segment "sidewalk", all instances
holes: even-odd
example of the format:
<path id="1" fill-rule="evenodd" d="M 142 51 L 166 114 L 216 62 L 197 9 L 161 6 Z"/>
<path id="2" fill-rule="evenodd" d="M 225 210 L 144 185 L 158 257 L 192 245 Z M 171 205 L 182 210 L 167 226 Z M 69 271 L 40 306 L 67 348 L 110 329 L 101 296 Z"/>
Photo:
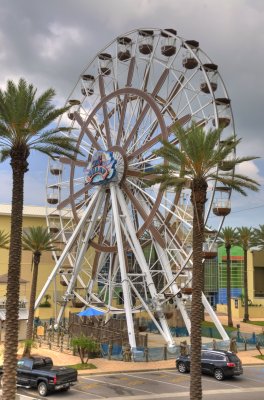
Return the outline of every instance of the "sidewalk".
<path id="1" fill-rule="evenodd" d="M 246 333 L 253 333 L 259 334 L 263 333 L 264 329 L 264 327 L 252 324 L 245 323 L 241 320 L 243 319 L 232 318 L 233 324 L 235 328 L 239 325 L 240 325 L 240 331 Z M 228 325 L 228 318 L 226 314 L 222 314 L 218 313 L 217 316 L 220 321 L 223 325 Z M 251 323 L 252 322 L 257 321 L 264 321 L 264 318 L 257 318 L 259 319 L 250 318 Z M 205 315 L 205 319 L 209 321 L 211 321 L 210 317 L 206 314 Z"/>
<path id="2" fill-rule="evenodd" d="M 98 369 L 78 371 L 79 375 L 94 374 L 106 374 L 120 372 L 146 371 L 150 370 L 175 369 L 175 361 L 174 359 L 158 361 L 142 362 L 127 362 L 103 359 L 104 358 L 90 359 L 89 362 L 95 365 Z M 80 363 L 79 357 L 42 348 L 33 351 L 31 355 L 43 355 L 48 356 L 52 358 L 55 365 L 62 366 L 75 364 Z M 260 353 L 256 350 L 250 350 L 248 351 L 242 351 L 238 353 L 238 355 L 244 365 L 264 365 L 264 360 L 260 360 L 254 357 Z"/>

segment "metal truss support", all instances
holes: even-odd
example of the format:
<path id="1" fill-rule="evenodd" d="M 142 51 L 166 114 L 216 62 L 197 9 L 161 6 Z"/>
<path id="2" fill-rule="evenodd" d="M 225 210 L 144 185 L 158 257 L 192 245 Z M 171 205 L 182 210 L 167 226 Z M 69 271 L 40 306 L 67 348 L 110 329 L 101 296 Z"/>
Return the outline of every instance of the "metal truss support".
<path id="1" fill-rule="evenodd" d="M 65 293 L 65 300 L 60 309 L 57 319 L 57 323 L 59 324 L 63 315 L 69 296 L 72 295 L 77 277 L 81 268 L 85 254 L 86 254 L 89 241 L 93 233 L 95 226 L 97 222 L 98 215 L 102 206 L 103 200 L 105 196 L 103 190 L 101 190 L 98 195 L 96 204 L 93 211 L 92 216 L 86 231 L 85 234 L 84 233 L 84 225 L 81 234 L 81 238 L 84 234 L 84 238 L 81 241 L 81 245 L 75 263 L 72 275 Z"/>
<path id="2" fill-rule="evenodd" d="M 166 341 L 169 347 L 173 347 L 175 344 L 173 339 L 166 319 L 163 310 L 160 300 L 157 294 L 156 288 L 155 286 L 147 264 L 145 258 L 143 251 L 135 232 L 134 226 L 130 217 L 124 197 L 122 192 L 118 187 L 116 188 L 118 200 L 121 207 L 122 212 L 125 218 L 125 223 L 127 227 L 127 234 L 129 234 L 132 243 L 135 250 L 134 254 L 141 269 L 141 271 L 145 274 L 146 282 L 154 304 L 155 304 L 156 310 L 155 310 L 158 314 L 160 323 L 162 328 L 164 338 Z"/>
<path id="3" fill-rule="evenodd" d="M 56 274 L 63 264 L 63 263 L 68 255 L 68 254 L 75 242 L 87 219 L 90 216 L 98 198 L 98 197 L 100 190 L 99 188 L 94 194 L 88 206 L 79 222 L 74 231 L 70 239 L 66 245 L 54 268 L 48 278 L 37 299 L 36 300 L 35 305 L 35 309 L 37 308 L 39 304 L 51 283 L 56 277 Z"/>
<path id="4" fill-rule="evenodd" d="M 176 304 L 181 313 L 182 316 L 186 327 L 190 335 L 191 325 L 190 319 L 189 317 L 184 304 L 183 303 L 182 298 L 178 298 L 176 294 L 180 291 L 175 281 L 173 283 L 174 278 L 171 269 L 169 260 L 167 255 L 165 251 L 153 238 L 154 245 L 161 264 L 165 273 L 168 282 L 173 282 L 171 285 L 170 288 L 171 292 L 175 295 L 175 298 Z"/>
<path id="5" fill-rule="evenodd" d="M 126 316 L 128 332 L 129 343 L 132 349 L 136 349 L 136 344 L 134 326 L 132 315 L 131 304 L 130 298 L 131 296 L 129 283 L 126 270 L 125 256 L 124 251 L 121 228 L 120 223 L 120 218 L 116 193 L 116 188 L 115 184 L 111 183 L 110 186 L 113 214 L 114 222 L 115 226 L 118 254 L 122 284 L 124 300 L 124 304 Z"/>

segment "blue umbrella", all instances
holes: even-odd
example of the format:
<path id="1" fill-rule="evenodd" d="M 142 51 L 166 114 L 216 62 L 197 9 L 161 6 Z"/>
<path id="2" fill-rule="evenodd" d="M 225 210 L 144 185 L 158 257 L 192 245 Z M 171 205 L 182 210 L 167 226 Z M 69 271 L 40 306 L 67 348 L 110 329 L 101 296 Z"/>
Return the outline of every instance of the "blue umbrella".
<path id="1" fill-rule="evenodd" d="M 89 316 L 89 317 L 93 316 L 97 316 L 104 315 L 104 312 L 100 311 L 97 310 L 91 307 L 84 310 L 77 314 L 79 316 Z"/>

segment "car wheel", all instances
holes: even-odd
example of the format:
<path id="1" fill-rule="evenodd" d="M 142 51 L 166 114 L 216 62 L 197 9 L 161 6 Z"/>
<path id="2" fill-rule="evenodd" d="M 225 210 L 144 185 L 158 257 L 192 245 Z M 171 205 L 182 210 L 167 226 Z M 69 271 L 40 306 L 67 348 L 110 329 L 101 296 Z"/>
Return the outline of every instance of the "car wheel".
<path id="1" fill-rule="evenodd" d="M 3 388 L 3 375 L 0 379 L 0 388 Z"/>
<path id="2" fill-rule="evenodd" d="M 48 392 L 48 388 L 46 383 L 44 382 L 40 382 L 38 385 L 38 392 L 40 396 L 44 397 L 46 396 Z"/>
<path id="3" fill-rule="evenodd" d="M 186 366 L 183 362 L 179 362 L 177 367 L 179 372 L 182 373 L 188 372 L 187 371 L 187 370 Z"/>
<path id="4" fill-rule="evenodd" d="M 224 379 L 224 375 L 222 370 L 220 369 L 216 369 L 214 370 L 214 374 L 215 380 L 216 378 L 219 382 L 220 381 Z"/>

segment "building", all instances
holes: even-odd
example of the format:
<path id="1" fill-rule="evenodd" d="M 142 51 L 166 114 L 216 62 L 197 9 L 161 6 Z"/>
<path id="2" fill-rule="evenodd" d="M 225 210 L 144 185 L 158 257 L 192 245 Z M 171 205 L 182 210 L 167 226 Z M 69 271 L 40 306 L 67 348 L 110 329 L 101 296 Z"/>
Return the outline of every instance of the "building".
<path id="1" fill-rule="evenodd" d="M 231 251 L 230 260 L 231 258 L 231 297 L 235 297 L 237 298 L 241 297 L 244 293 L 244 256 L 243 249 L 238 246 L 232 246 Z M 220 246 L 218 250 L 218 303 L 223 304 L 227 304 L 227 289 L 226 291 L 227 283 L 227 259 L 226 250 L 224 246 Z"/>
<path id="2" fill-rule="evenodd" d="M 29 251 L 22 251 L 21 271 L 20 302 L 28 307 L 31 286 L 32 272 L 32 253 Z M 55 300 L 62 294 L 65 287 L 61 286 L 59 275 L 54 286 L 52 284 L 47 291 L 47 293 L 49 300 L 46 304 L 50 302 L 50 307 L 39 307 L 34 314 L 45 320 L 56 317 L 57 311 L 57 304 Z M 45 207 L 29 206 L 24 206 L 23 219 L 23 229 L 28 227 L 37 226 L 46 226 L 46 211 Z M 37 296 L 43 287 L 54 267 L 55 262 L 52 256 L 51 252 L 42 252 L 39 268 L 37 291 Z M 11 205 L 4 204 L 0 204 L 0 223 L 1 229 L 8 233 L 10 232 L 10 227 Z M 0 276 L 7 274 L 8 268 L 8 250 L 0 249 Z M 6 282 L 2 282 L 0 285 L 0 297 L 1 311 L 3 311 L 3 305 L 5 302 L 6 286 Z M 71 304 L 66 308 L 65 316 L 68 316 L 69 311 L 74 312 L 80 311 Z M 45 303 L 45 299 L 41 302 Z"/>
<path id="3" fill-rule="evenodd" d="M 259 251 L 255 248 L 247 252 L 248 288 L 249 310 L 249 318 L 263 318 L 264 312 L 264 251 Z M 242 248 L 238 246 L 233 246 L 231 249 L 231 292 L 232 316 L 239 318 L 243 318 L 244 314 L 244 253 Z M 217 270 L 218 292 L 217 309 L 218 311 L 227 312 L 227 307 L 226 276 L 226 262 L 227 260 L 225 247 L 221 246 L 218 250 L 218 263 Z M 216 278 L 215 273 L 209 277 L 212 279 Z"/>
<path id="4" fill-rule="evenodd" d="M 7 274 L 3 274 L 5 275 L 0 275 L 0 343 L 4 341 L 5 335 L 5 323 L 6 317 L 5 300 L 7 280 Z M 26 332 L 28 315 L 28 311 L 26 307 L 26 303 L 24 301 L 20 301 L 20 306 L 18 320 L 19 318 L 19 326 L 18 333 L 19 331 L 18 339 L 23 341 L 26 337 Z M 24 279 L 20 279 L 21 294 L 25 293 L 26 286 L 29 282 Z"/>

